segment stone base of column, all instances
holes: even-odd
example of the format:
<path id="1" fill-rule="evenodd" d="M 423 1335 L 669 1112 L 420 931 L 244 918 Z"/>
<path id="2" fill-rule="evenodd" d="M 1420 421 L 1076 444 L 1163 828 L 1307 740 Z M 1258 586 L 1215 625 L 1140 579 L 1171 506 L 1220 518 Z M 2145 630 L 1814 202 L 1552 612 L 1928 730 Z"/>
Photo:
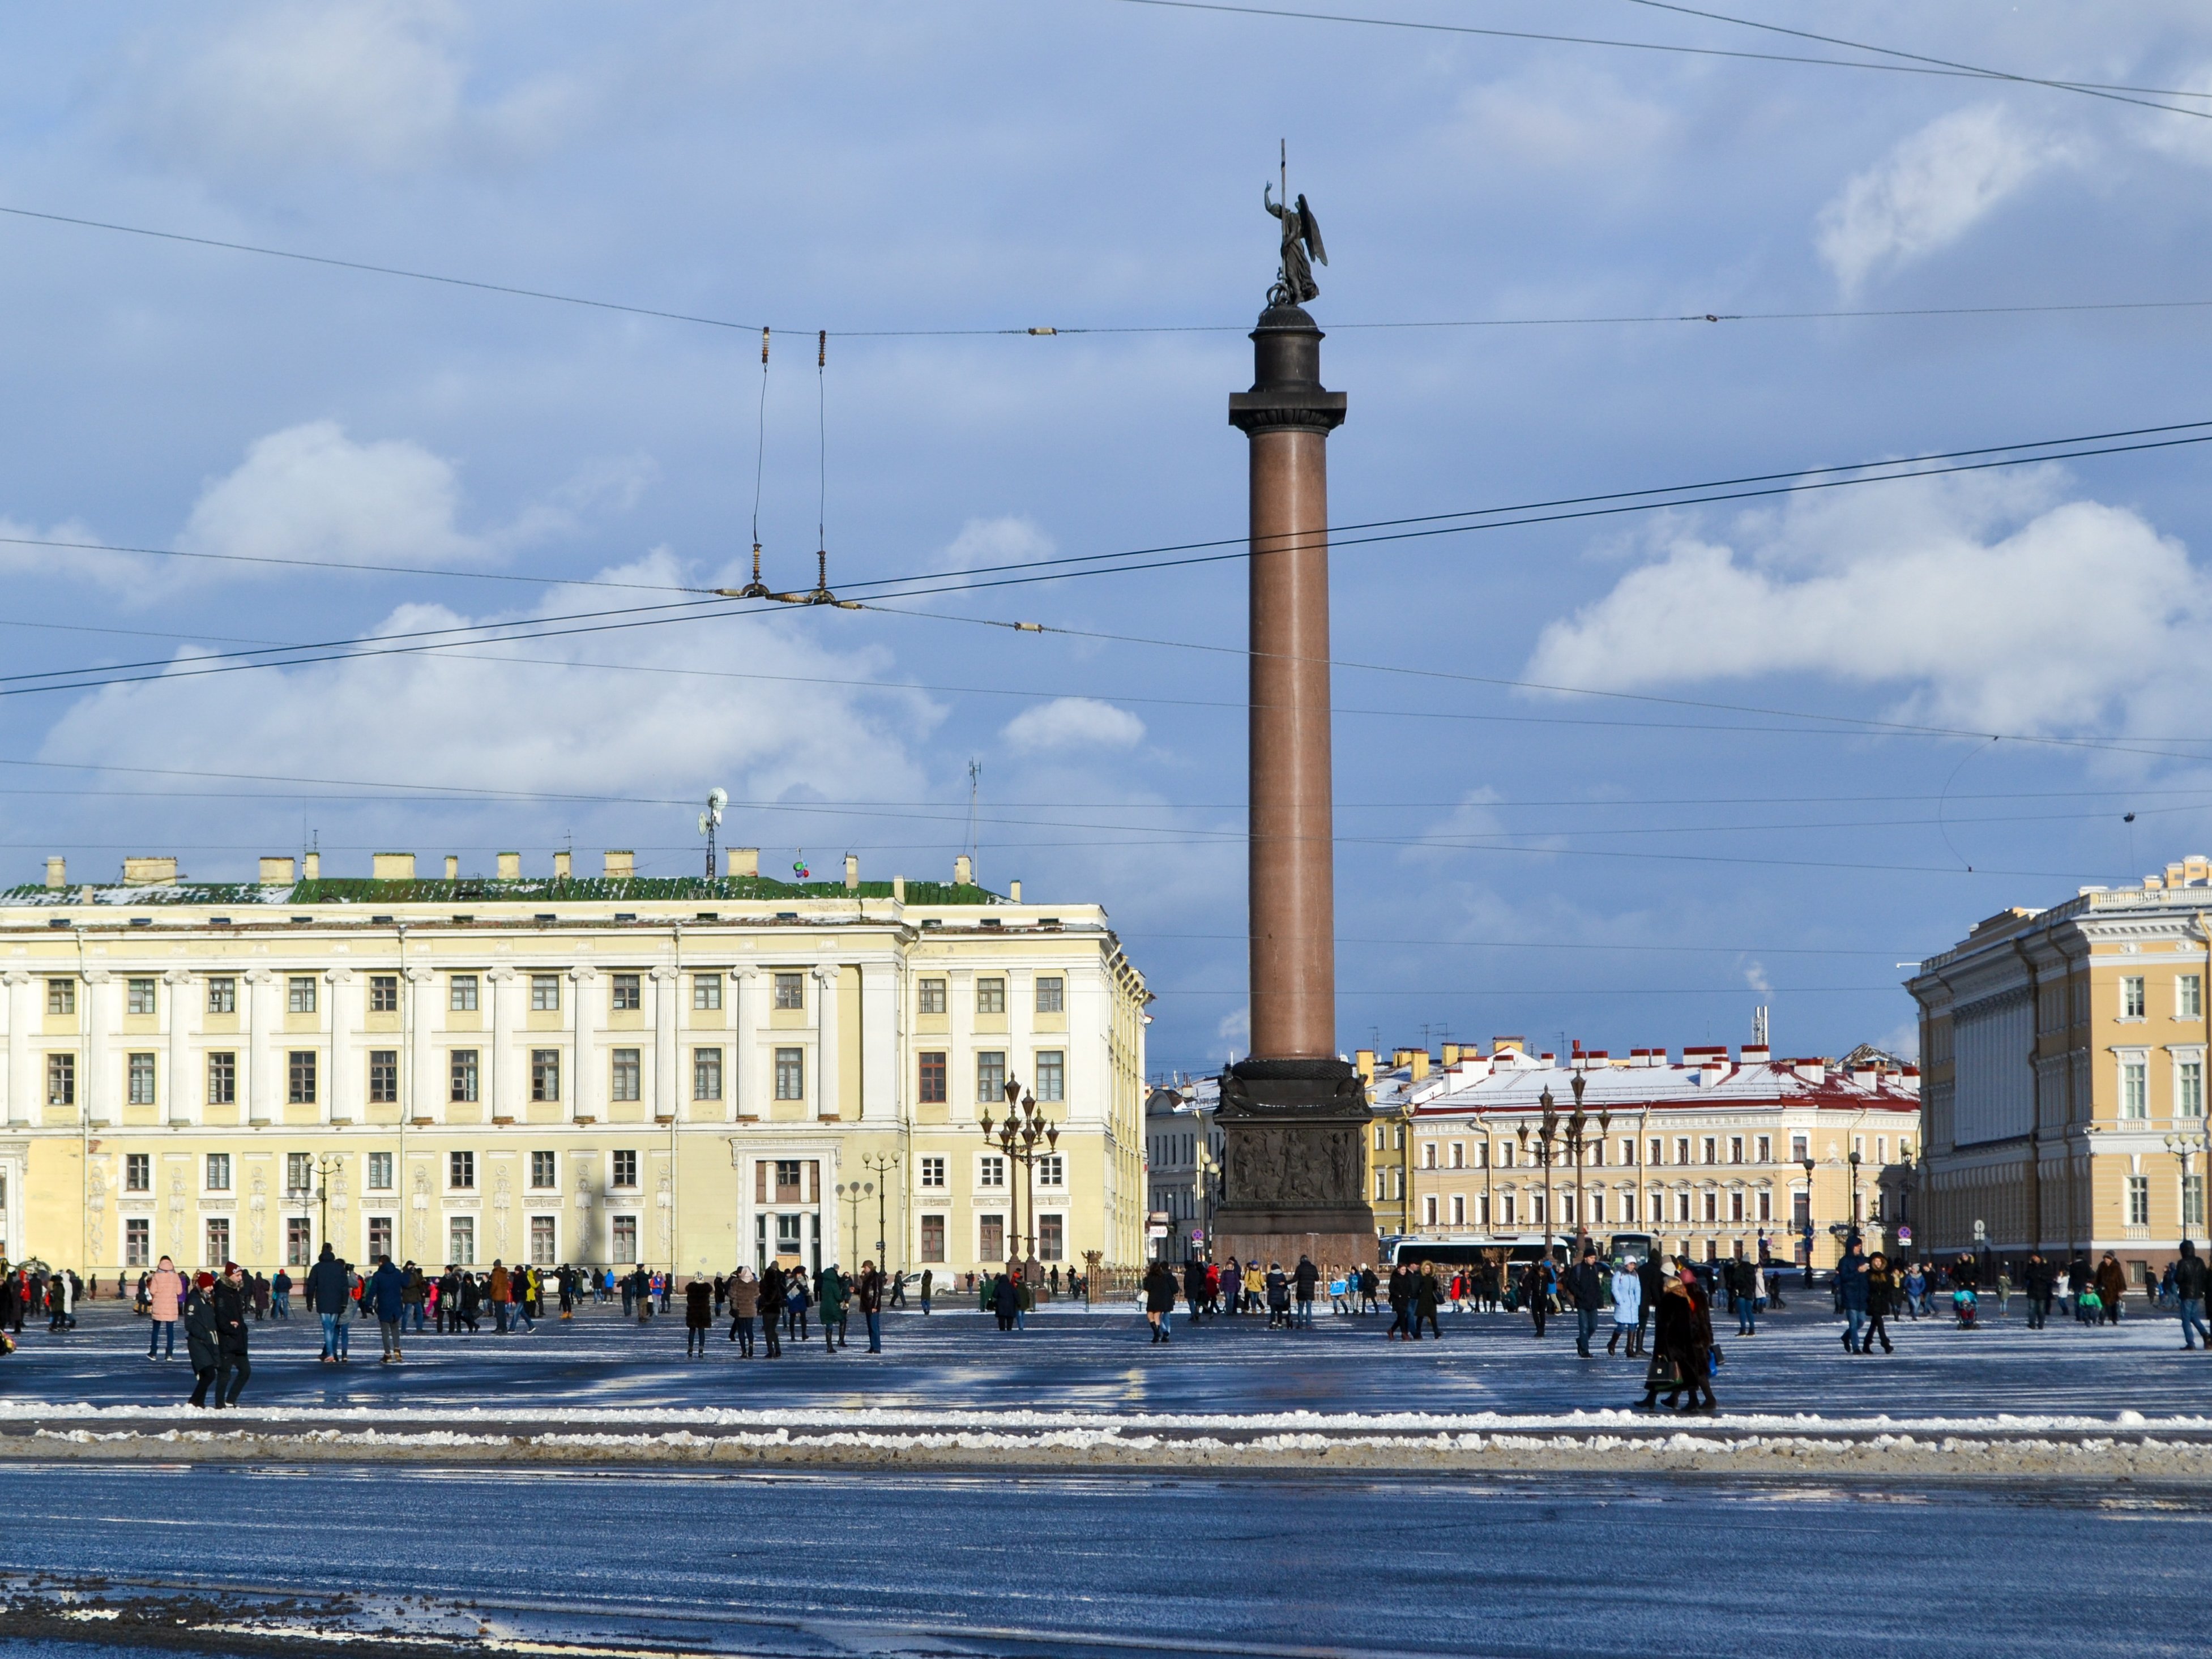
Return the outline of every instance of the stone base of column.
<path id="1" fill-rule="evenodd" d="M 1240 1263 L 1279 1261 L 1287 1271 L 1302 1254 L 1319 1267 L 1343 1267 L 1374 1262 L 1378 1250 L 1375 1218 L 1364 1196 L 1364 1142 L 1370 1121 L 1364 1086 L 1352 1066 L 1340 1060 L 1274 1060 L 1257 1059 L 1240 1062 L 1223 1073 L 1217 1121 L 1224 1135 L 1224 1198 L 1214 1208 L 1212 1256 L 1217 1262 L 1234 1255 Z"/>

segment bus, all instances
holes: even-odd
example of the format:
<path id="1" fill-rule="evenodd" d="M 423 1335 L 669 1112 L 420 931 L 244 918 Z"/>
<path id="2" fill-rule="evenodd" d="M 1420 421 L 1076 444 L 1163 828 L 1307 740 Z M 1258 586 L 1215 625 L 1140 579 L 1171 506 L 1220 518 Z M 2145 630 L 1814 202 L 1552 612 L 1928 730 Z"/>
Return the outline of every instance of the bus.
<path id="1" fill-rule="evenodd" d="M 1652 1257 L 1656 1249 L 1656 1239 L 1648 1233 L 1618 1232 L 1610 1236 L 1607 1255 L 1608 1260 L 1613 1266 L 1632 1265 L 1639 1267 Z"/>
<path id="2" fill-rule="evenodd" d="M 1380 1267 L 1386 1273 L 1394 1267 L 1426 1262 L 1453 1267 L 1538 1261 L 1543 1255 L 1543 1240 L 1538 1236 L 1461 1234 L 1439 1236 L 1404 1235 L 1384 1237 L 1380 1246 Z M 1571 1239 L 1554 1238 L 1551 1249 L 1555 1261 L 1568 1261 Z"/>

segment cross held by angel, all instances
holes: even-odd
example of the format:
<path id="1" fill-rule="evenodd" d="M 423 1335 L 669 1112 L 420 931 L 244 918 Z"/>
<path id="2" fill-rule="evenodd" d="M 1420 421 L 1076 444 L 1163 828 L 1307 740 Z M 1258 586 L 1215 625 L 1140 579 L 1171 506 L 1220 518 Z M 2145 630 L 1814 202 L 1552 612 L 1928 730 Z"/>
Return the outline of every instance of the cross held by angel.
<path id="1" fill-rule="evenodd" d="M 1285 199 L 1279 204 L 1272 198 L 1273 185 L 1263 185 L 1263 206 L 1281 222 L 1280 261 L 1278 280 L 1267 296 L 1271 305 L 1300 305 L 1317 296 L 1320 291 L 1312 274 L 1312 264 L 1328 264 L 1328 258 L 1316 220 L 1303 192 L 1291 204 L 1285 186 Z"/>

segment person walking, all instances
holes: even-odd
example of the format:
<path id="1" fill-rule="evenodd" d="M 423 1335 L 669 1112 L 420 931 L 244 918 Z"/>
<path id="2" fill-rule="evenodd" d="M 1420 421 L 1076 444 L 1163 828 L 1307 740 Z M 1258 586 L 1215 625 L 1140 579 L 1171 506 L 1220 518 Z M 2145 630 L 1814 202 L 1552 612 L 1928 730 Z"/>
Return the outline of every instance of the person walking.
<path id="1" fill-rule="evenodd" d="M 1442 1295 L 1442 1285 L 1432 1263 L 1423 1262 L 1415 1273 L 1412 1289 L 1413 1307 L 1412 1335 L 1413 1340 L 1419 1341 L 1422 1326 L 1425 1321 L 1435 1340 L 1441 1340 L 1441 1331 L 1437 1316 Z"/>
<path id="2" fill-rule="evenodd" d="M 707 1277 L 694 1274 L 684 1288 L 687 1357 L 705 1358 L 707 1333 L 712 1326 L 714 1312 L 714 1282 Z"/>
<path id="3" fill-rule="evenodd" d="M 249 1303 L 243 1270 L 234 1262 L 226 1262 L 222 1278 L 213 1289 L 213 1299 L 218 1350 L 215 1370 L 214 1402 L 216 1409 L 234 1408 L 251 1375 L 248 1323 Z"/>
<path id="4" fill-rule="evenodd" d="M 1583 1358 L 1594 1358 L 1591 1346 L 1605 1291 L 1607 1279 L 1600 1268 L 1594 1243 L 1585 1242 L 1578 1262 L 1569 1271 L 1568 1284 L 1574 1300 L 1577 1320 L 1576 1352 Z"/>
<path id="5" fill-rule="evenodd" d="M 1842 1339 L 1847 1353 L 1858 1352 L 1868 1311 L 1869 1265 L 1859 1237 L 1854 1234 L 1848 1241 L 1846 1254 L 1836 1269 L 1836 1283 L 1838 1304 L 1848 1322 Z"/>
<path id="6" fill-rule="evenodd" d="M 1870 1259 L 1866 1277 L 1866 1310 L 1869 1324 L 1858 1350 L 1862 1355 L 1869 1354 L 1877 1339 L 1886 1354 L 1894 1352 L 1885 1322 L 1893 1309 L 1897 1290 L 1897 1279 L 1885 1255 L 1877 1251 Z"/>
<path id="7" fill-rule="evenodd" d="M 854 1299 L 862 1316 L 867 1337 L 867 1352 L 882 1353 L 882 1318 L 885 1291 L 884 1278 L 872 1260 L 865 1260 L 854 1287 Z"/>
<path id="8" fill-rule="evenodd" d="M 410 1261 L 402 1269 L 404 1279 L 403 1292 L 403 1333 L 405 1322 L 410 1318 L 416 1334 L 422 1334 L 426 1328 L 428 1281 L 417 1265 Z"/>
<path id="9" fill-rule="evenodd" d="M 2045 1259 L 2039 1251 L 2032 1251 L 2024 1265 L 2022 1276 L 2023 1288 L 2028 1302 L 2028 1329 L 2042 1329 L 2046 1328 L 2056 1282 L 2055 1265 Z M 1907 1288 L 1910 1295 L 1911 1285 L 1908 1279 Z"/>
<path id="10" fill-rule="evenodd" d="M 376 1269 L 363 1288 L 363 1304 L 371 1309 L 378 1322 L 382 1346 L 380 1364 L 401 1361 L 401 1324 L 405 1310 L 406 1278 L 386 1254 L 380 1256 Z"/>
<path id="11" fill-rule="evenodd" d="M 1206 1297 L 1206 1266 L 1200 1259 L 1193 1257 L 1184 1264 L 1182 1277 L 1182 1295 L 1188 1311 L 1188 1322 L 1194 1325 L 1199 1323 Z"/>
<path id="12" fill-rule="evenodd" d="M 785 1302 L 787 1334 L 796 1340 L 806 1340 L 809 1337 L 808 1314 L 811 1297 L 805 1267 L 801 1265 L 790 1270 L 786 1279 Z"/>
<path id="13" fill-rule="evenodd" d="M 1176 1287 L 1173 1273 L 1164 1262 L 1155 1261 L 1147 1271 L 1144 1282 L 1145 1304 L 1147 1319 L 1151 1328 L 1151 1343 L 1156 1345 L 1171 1340 L 1169 1322 L 1175 1303 Z"/>
<path id="14" fill-rule="evenodd" d="M 495 1258 L 489 1278 L 489 1297 L 492 1306 L 495 1333 L 503 1334 L 508 1333 L 511 1277 L 501 1259 Z"/>
<path id="15" fill-rule="evenodd" d="M 1731 1259 L 1726 1268 L 1729 1289 L 1735 1305 L 1739 1336 L 1755 1336 L 1758 1294 L 1758 1268 L 1747 1256 L 1737 1256 Z"/>
<path id="16" fill-rule="evenodd" d="M 281 1266 L 271 1280 L 271 1315 L 276 1319 L 289 1321 L 290 1295 L 295 1285 L 287 1268 Z"/>
<path id="17" fill-rule="evenodd" d="M 1272 1329 L 1279 1328 L 1287 1328 L 1290 1324 L 1290 1283 L 1288 1276 L 1281 1270 L 1279 1261 L 1271 1261 L 1263 1282 L 1268 1312 L 1268 1328 Z"/>
<path id="18" fill-rule="evenodd" d="M 766 1358 L 771 1359 L 781 1357 L 780 1324 L 784 1310 L 787 1291 L 787 1276 L 779 1264 L 771 1261 L 761 1276 L 758 1302 L 762 1318 Z"/>
<path id="19" fill-rule="evenodd" d="M 220 1336 L 212 1297 L 214 1275 L 202 1272 L 188 1292 L 184 1314 L 189 1361 L 194 1372 L 195 1384 L 188 1402 L 193 1407 L 205 1408 L 207 1393 L 214 1382 L 220 1358 Z"/>
<path id="20" fill-rule="evenodd" d="M 933 1268 L 925 1267 L 921 1276 L 919 1289 L 919 1297 L 921 1311 L 927 1316 L 932 1313 L 934 1284 Z"/>
<path id="21" fill-rule="evenodd" d="M 841 1269 L 834 1263 L 823 1268 L 817 1279 L 816 1294 L 827 1352 L 834 1352 L 845 1347 L 851 1288 Z"/>
<path id="22" fill-rule="evenodd" d="M 1523 1293 L 1531 1310 L 1534 1336 L 1540 1339 L 1545 1334 L 1552 1293 L 1552 1267 L 1548 1260 L 1529 1263 L 1523 1275 Z"/>
<path id="23" fill-rule="evenodd" d="M 1625 1260 L 1616 1263 L 1612 1272 L 1613 1328 L 1607 1352 L 1612 1355 L 1626 1336 L 1628 1357 L 1636 1358 L 1642 1352 L 1641 1332 L 1642 1310 L 1642 1285 L 1637 1263 Z"/>
<path id="24" fill-rule="evenodd" d="M 148 1359 L 156 1359 L 155 1347 L 166 1339 L 166 1349 L 161 1358 L 173 1360 L 175 1339 L 185 1291 L 185 1282 L 175 1268 L 171 1255 L 163 1255 L 148 1281 L 147 1297 L 150 1324 Z"/>
<path id="25" fill-rule="evenodd" d="M 760 1284 L 749 1269 L 741 1267 L 731 1276 L 726 1291 L 731 1322 L 728 1340 L 740 1344 L 740 1358 L 752 1358 L 755 1352 L 754 1327 L 760 1304 Z"/>
<path id="26" fill-rule="evenodd" d="M 2112 1251 L 2107 1250 L 2098 1265 L 2094 1282 L 2103 1303 L 2102 1322 L 2117 1326 L 2121 1322 L 2123 1301 L 2127 1285 L 2125 1272 Z"/>
<path id="27" fill-rule="evenodd" d="M 1313 1308 L 1322 1274 L 1307 1255 L 1301 1254 L 1292 1275 L 1297 1311 L 1296 1328 L 1310 1330 L 1313 1328 Z"/>
<path id="28" fill-rule="evenodd" d="M 1655 1409 L 1661 1388 L 1669 1389 L 1664 1404 L 1672 1408 L 1686 1389 L 1690 1397 L 1681 1408 L 1685 1411 L 1712 1411 L 1717 1406 L 1708 1379 L 1714 1346 L 1708 1296 L 1692 1267 L 1685 1262 L 1677 1275 L 1666 1281 L 1656 1315 L 1653 1364 L 1647 1376 L 1646 1395 L 1638 1409 Z"/>
<path id="29" fill-rule="evenodd" d="M 331 1244 L 324 1243 L 318 1261 L 307 1275 L 307 1297 L 315 1310 L 324 1331 L 320 1364 L 346 1363 L 349 1359 L 348 1317 L 351 1307 L 348 1266 L 335 1255 Z"/>
<path id="30" fill-rule="evenodd" d="M 2205 1352 L 2212 1352 L 2212 1328 L 2208 1328 L 2204 1316 L 2208 1274 L 2205 1262 L 2197 1254 L 2193 1241 L 2185 1239 L 2180 1242 L 2179 1258 L 2173 1265 L 2173 1288 L 2178 1304 L 2185 1351 L 2197 1345 L 2200 1338 Z"/>

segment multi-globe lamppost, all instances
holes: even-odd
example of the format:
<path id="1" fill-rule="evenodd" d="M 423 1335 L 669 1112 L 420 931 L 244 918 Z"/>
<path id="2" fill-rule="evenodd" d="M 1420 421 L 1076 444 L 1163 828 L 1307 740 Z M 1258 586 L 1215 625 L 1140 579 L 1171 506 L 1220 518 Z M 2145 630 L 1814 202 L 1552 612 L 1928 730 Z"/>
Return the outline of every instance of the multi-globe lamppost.
<path id="1" fill-rule="evenodd" d="M 1032 1095 L 1024 1094 L 1018 1079 L 1009 1078 L 1003 1088 L 1009 1115 L 994 1127 L 993 1117 L 988 1111 L 981 1117 L 981 1128 L 987 1143 L 996 1145 L 1003 1155 L 1021 1167 L 1023 1184 L 1014 1191 L 1016 1205 L 1014 1241 L 1024 1261 L 1035 1259 L 1033 1169 L 1036 1160 L 1054 1152 L 1060 1127 L 1048 1121 Z M 1021 1230 L 1023 1198 L 1026 1197 L 1030 1231 L 1025 1235 Z"/>

